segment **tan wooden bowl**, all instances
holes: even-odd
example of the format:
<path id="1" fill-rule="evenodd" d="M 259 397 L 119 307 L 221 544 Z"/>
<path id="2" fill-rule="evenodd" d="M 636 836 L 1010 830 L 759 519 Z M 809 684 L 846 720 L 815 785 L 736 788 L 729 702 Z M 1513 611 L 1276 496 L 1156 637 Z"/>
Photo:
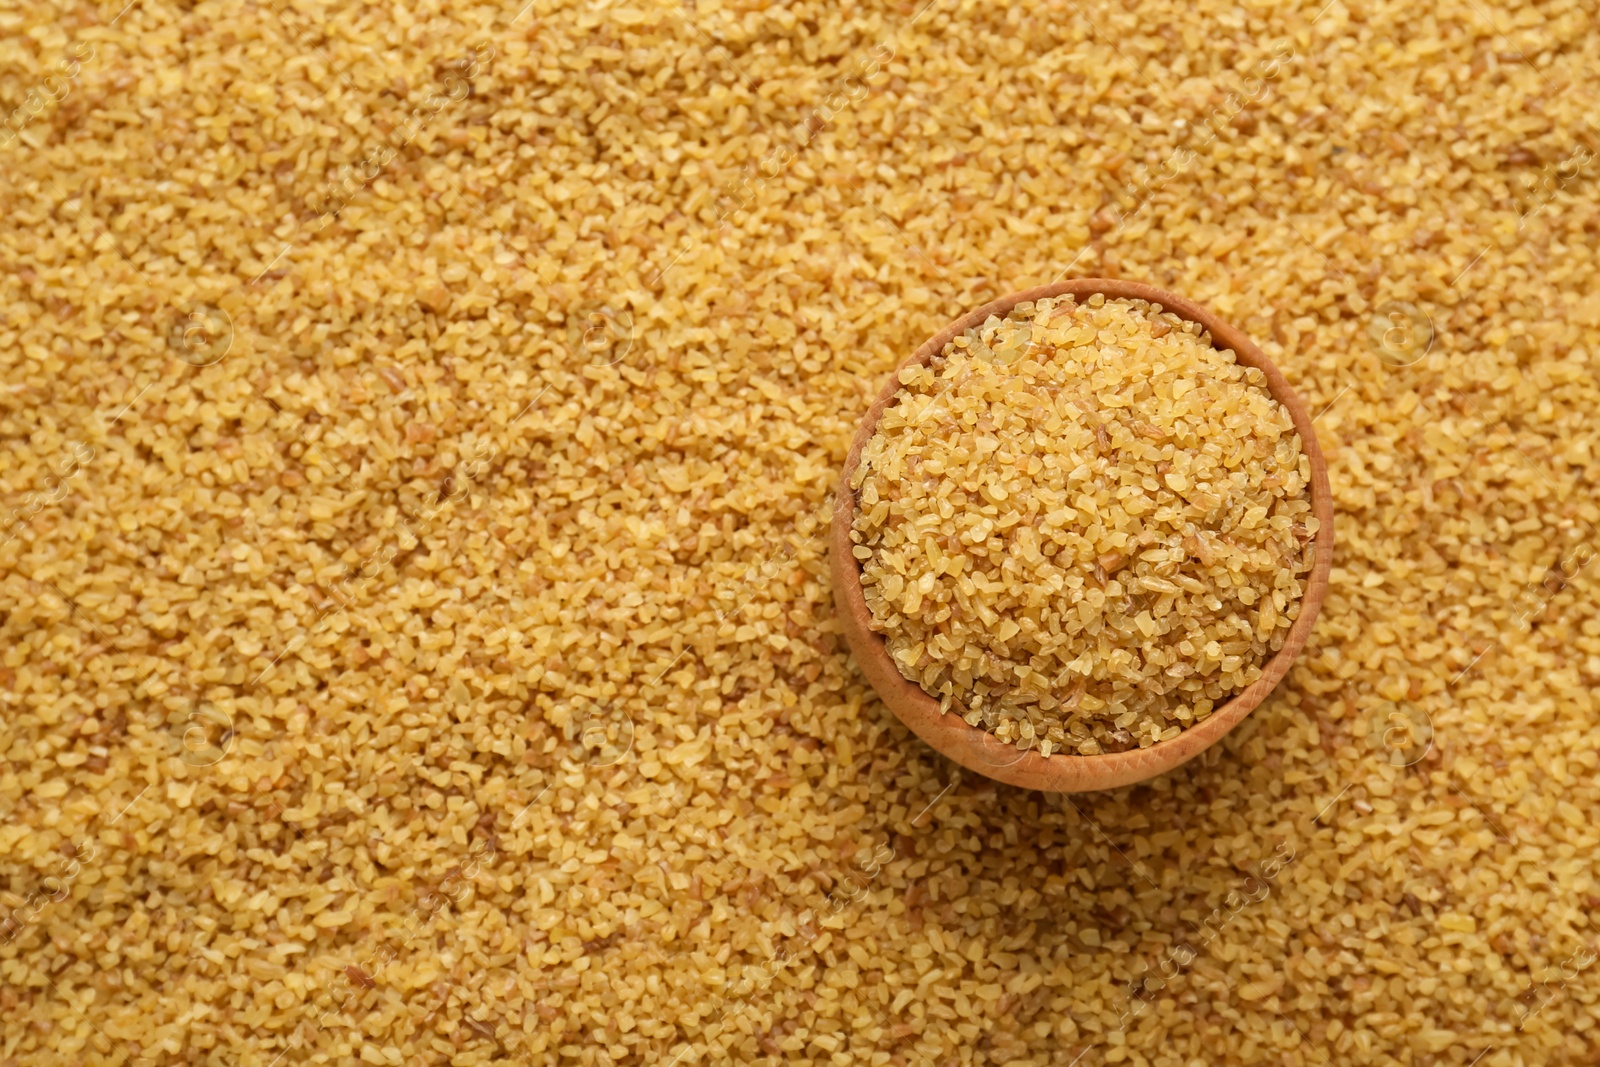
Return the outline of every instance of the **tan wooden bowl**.
<path id="1" fill-rule="evenodd" d="M 849 536 L 857 502 L 850 484 L 863 450 L 900 385 L 892 374 L 860 424 L 841 475 L 830 537 L 832 581 L 845 636 L 867 680 L 891 711 L 930 746 L 963 766 L 1006 784 L 1049 791 L 1074 792 L 1110 789 L 1140 782 L 1175 768 L 1216 743 L 1264 699 L 1283 678 L 1307 640 L 1326 596 L 1333 549 L 1333 513 L 1326 468 L 1307 409 L 1277 367 L 1244 335 L 1200 305 L 1153 286 L 1128 281 L 1092 278 L 1067 280 L 1007 295 L 963 316 L 929 339 L 903 365 L 926 363 L 962 331 L 1009 312 L 1016 303 L 1069 294 L 1082 301 L 1094 293 L 1153 302 L 1208 330 L 1215 346 L 1233 351 L 1240 363 L 1263 370 L 1270 391 L 1290 413 L 1310 462 L 1313 513 L 1319 520 L 1312 567 L 1298 615 L 1281 648 L 1265 666 L 1261 678 L 1177 737 L 1143 749 L 1090 756 L 1059 753 L 1048 757 L 998 741 L 984 729 L 967 725 L 958 715 L 941 713 L 937 700 L 899 673 L 882 637 L 873 630 Z"/>

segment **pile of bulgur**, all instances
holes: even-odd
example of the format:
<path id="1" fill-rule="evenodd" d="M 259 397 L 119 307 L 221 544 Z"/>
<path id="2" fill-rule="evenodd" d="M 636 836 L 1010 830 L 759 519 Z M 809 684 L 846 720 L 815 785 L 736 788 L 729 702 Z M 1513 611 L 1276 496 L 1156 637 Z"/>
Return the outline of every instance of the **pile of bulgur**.
<path id="1" fill-rule="evenodd" d="M 883 413 L 852 477 L 858 505 L 851 530 L 866 603 L 899 671 L 969 722 L 1020 748 L 1091 755 L 1151 746 L 1210 716 L 1213 707 L 1257 680 L 1296 617 L 1318 525 L 1309 500 L 1310 467 L 1288 413 L 1266 387 L 1263 372 L 1214 347 L 1201 327 L 1155 305 L 1096 294 L 1080 305 L 1071 297 L 1024 302 L 951 340 L 930 362 L 902 368 L 893 404 Z"/>
<path id="2" fill-rule="evenodd" d="M 1594 584 L 1599 322 L 1593 17 L 1564 3 L 1055 6 L 462 6 L 417 7 L 10 6 L 0 17 L 0 104 L 27 119 L 0 143 L 0 908 L 0 1060 L 24 1065 L 391 1063 L 952 1065 L 1593 1063 L 1600 967 L 1586 966 L 1600 894 L 1600 627 Z M 1273 697 L 1207 756 L 1147 786 L 1067 799 L 1001 788 L 933 756 L 876 703 L 841 645 L 823 560 L 836 473 L 877 382 L 958 311 L 1065 273 L 1135 276 L 1194 297 L 1259 341 L 1316 412 L 1340 527 L 1330 593 L 1310 645 Z"/>

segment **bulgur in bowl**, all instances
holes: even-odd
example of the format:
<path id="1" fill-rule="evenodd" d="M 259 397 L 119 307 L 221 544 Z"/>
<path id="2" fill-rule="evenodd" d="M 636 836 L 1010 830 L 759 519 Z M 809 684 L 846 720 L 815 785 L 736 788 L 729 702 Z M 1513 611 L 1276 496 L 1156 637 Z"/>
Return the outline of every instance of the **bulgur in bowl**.
<path id="1" fill-rule="evenodd" d="M 1281 373 L 1248 338 L 1199 305 L 1152 286 L 1120 280 L 1073 279 L 1008 295 L 955 320 L 897 368 L 862 421 L 844 467 L 831 530 L 832 581 L 847 640 L 869 683 L 897 716 L 935 749 L 971 769 L 1008 784 L 1061 792 L 1114 788 L 1163 774 L 1214 744 L 1273 690 L 1306 642 L 1327 589 L 1332 552 L 1332 512 L 1326 470 L 1307 411 Z M 1197 421 L 1223 437 L 1207 463 L 1241 489 L 1237 500 L 1209 501 L 1183 478 L 1184 448 L 1145 485 L 1163 490 L 1164 511 L 1135 485 L 1121 494 L 1134 514 L 1157 507 L 1157 513 L 1218 576 L 1229 605 L 1175 566 L 1128 566 L 1135 550 L 1104 552 L 1076 536 L 1078 574 L 1048 565 L 1035 546 L 1051 523 L 1040 513 L 1011 536 L 1012 556 L 1028 555 L 1041 568 L 993 603 L 981 603 L 999 571 L 963 574 L 962 558 L 919 559 L 916 538 L 899 536 L 896 523 L 940 521 L 942 538 L 921 540 L 938 557 L 990 536 L 989 522 L 951 514 L 967 500 L 993 514 L 1009 486 L 1053 502 L 1056 540 L 1069 518 L 1118 547 L 1135 528 L 1162 560 L 1161 542 L 1142 521 L 1102 516 L 1075 516 L 1069 504 L 1091 474 L 1085 466 L 1067 475 L 1052 454 L 1054 494 L 1030 481 L 1042 464 L 989 479 L 967 449 L 891 448 L 884 436 L 942 421 L 982 451 L 1005 434 L 983 432 L 988 410 L 1009 412 L 1012 397 L 1046 418 L 1012 419 L 1012 441 L 1078 435 L 1103 455 L 1138 433 L 1165 440 L 1161 418 L 1129 418 L 1126 410 L 1093 409 L 1096 399 L 1123 406 L 1130 390 L 1146 402 L 1184 409 L 1191 453 Z M 1074 610 L 1081 609 L 1089 635 L 1105 634 L 1099 615 L 1103 589 L 1158 597 L 1160 608 L 1114 617 L 1134 647 L 1111 653 L 1146 670 L 1146 678 L 1115 662 L 1116 696 L 1065 679 L 1107 677 L 1107 639 L 1085 637 Z M 972 351 L 960 374 L 981 415 L 943 410 L 929 388 L 943 385 Z M 1117 345 L 1139 328 L 1155 362 L 1148 368 L 1117 364 Z M 992 705 L 1014 697 L 1032 711 L 1074 707 L 1070 737 L 1062 732 L 1065 712 L 1044 714 L 1038 731 L 1012 707 L 998 716 Z M 966 480 L 964 492 L 903 503 L 938 478 Z M 1192 394 L 1196 377 L 1172 366 L 1197 353 L 1212 357 Z M 1033 655 L 1013 664 L 1005 659 L 1021 623 Z M 1179 513 L 1229 517 L 1226 530 L 1202 530 Z M 1245 541 L 1224 567 L 1207 556 L 1221 542 Z M 1086 347 L 1087 359 L 1037 342 L 1047 335 Z M 1209 641 L 1185 612 L 1201 613 L 1227 645 Z M 1085 727 L 1085 707 L 1105 707 L 1118 718 Z M 1250 410 L 1209 412 L 1221 390 Z M 1040 607 L 1072 620 L 1041 634 Z M 1081 384 L 1062 379 L 1080 373 L 1091 397 L 1069 396 Z M 998 445 L 997 465 L 1016 465 L 1019 459 Z M 1023 590 L 1043 572 L 1052 590 Z M 1106 370 L 1126 386 L 1120 394 L 1106 384 Z M 918 588 L 944 603 L 930 610 Z M 931 498 L 941 511 L 918 516 Z M 1047 384 L 1056 406 L 1039 401 Z M 966 467 L 947 470 L 953 453 Z M 1258 424 L 1264 439 L 1247 439 Z"/>

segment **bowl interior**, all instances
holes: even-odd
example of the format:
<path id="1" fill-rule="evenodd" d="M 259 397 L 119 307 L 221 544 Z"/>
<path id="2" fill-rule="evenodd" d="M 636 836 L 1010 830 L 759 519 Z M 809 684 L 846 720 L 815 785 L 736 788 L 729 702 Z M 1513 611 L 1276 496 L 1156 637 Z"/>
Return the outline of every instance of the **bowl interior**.
<path id="1" fill-rule="evenodd" d="M 1142 781 L 1176 767 L 1217 742 L 1263 700 L 1282 679 L 1307 640 L 1326 594 L 1333 547 L 1333 515 L 1325 465 L 1307 409 L 1277 367 L 1244 335 L 1201 306 L 1162 289 L 1136 282 L 1092 278 L 1071 279 L 1010 294 L 964 315 L 925 342 L 900 367 L 929 362 L 953 337 L 993 316 L 1003 316 L 1019 303 L 1068 294 L 1082 301 L 1094 294 L 1149 301 L 1200 325 L 1211 334 L 1213 346 L 1233 351 L 1239 363 L 1262 370 L 1271 394 L 1289 411 L 1311 469 L 1311 504 L 1320 527 L 1314 539 L 1313 567 L 1306 581 L 1299 614 L 1279 651 L 1263 666 L 1262 677 L 1175 738 L 1143 749 L 1089 756 L 1059 754 L 1048 757 L 1000 741 L 955 715 L 941 712 L 937 700 L 898 672 L 881 635 L 874 632 L 862 589 L 860 566 L 851 553 L 850 531 L 857 501 L 850 484 L 863 450 L 900 385 L 892 373 L 860 424 L 842 472 L 830 534 L 830 559 L 836 601 L 847 640 L 870 684 L 894 713 L 927 743 L 959 764 L 1007 784 L 1052 791 L 1070 792 L 1113 788 Z"/>

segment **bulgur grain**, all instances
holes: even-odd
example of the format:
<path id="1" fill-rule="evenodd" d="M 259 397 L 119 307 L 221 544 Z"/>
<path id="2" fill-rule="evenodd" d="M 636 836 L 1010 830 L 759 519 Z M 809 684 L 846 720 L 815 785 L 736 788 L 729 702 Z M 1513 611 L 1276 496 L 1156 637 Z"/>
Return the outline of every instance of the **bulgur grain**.
<path id="1" fill-rule="evenodd" d="M 1600 903 L 1600 630 L 1593 567 L 1600 343 L 1594 171 L 1540 178 L 1595 140 L 1593 7 L 1550 1 L 1075 4 L 499 5 L 59 5 L 26 0 L 0 11 L 0 116 L 91 43 L 71 86 L 0 152 L 0 1030 L 0 1057 L 28 1067 L 331 1063 L 940 1067 L 1242 1064 L 1575 1067 L 1596 1062 L 1600 967 L 1577 969 Z M 1192 296 L 1259 341 L 1319 416 L 1341 530 L 1328 598 L 1311 643 L 1276 693 L 1210 754 L 1146 786 L 1065 800 L 994 786 L 934 757 L 876 704 L 838 642 L 818 521 L 875 384 L 957 310 L 1055 277 L 1135 276 Z M 319 229 L 316 200 L 390 136 L 480 38 L 498 49 L 481 74 Z M 1282 846 L 1296 859 L 1120 1031 L 1130 985 L 1183 943 Z M 232 318 L 233 346 L 214 366 L 190 367 L 172 349 L 163 309 L 210 306 Z M 1391 302 L 1419 309 L 1434 347 L 1403 367 L 1385 362 L 1368 317 Z M 205 703 L 235 727 L 227 757 L 204 768 L 181 761 L 188 714 Z M 831 916 L 827 892 L 887 837 L 896 851 L 851 907 Z M 1373 721 L 1386 704 L 1433 731 L 1396 765 Z M 574 352 L 567 316 L 610 307 L 626 330 Z M 451 470 L 491 454 L 467 493 L 418 527 Z M 851 100 L 809 144 L 773 145 L 839 94 Z M 395 543 L 405 546 L 338 608 L 333 584 Z"/>
<path id="2" fill-rule="evenodd" d="M 900 672 L 940 699 L 941 707 L 1021 748 L 1089 755 L 1151 746 L 1208 717 L 1213 707 L 1256 680 L 1297 616 L 1318 523 L 1310 513 L 1309 466 L 1288 413 L 1267 390 L 1262 371 L 1242 366 L 1197 326 L 1142 300 L 1107 299 L 1098 293 L 1081 305 L 1070 297 L 1026 302 L 953 339 L 927 364 L 903 368 L 895 402 L 884 411 L 852 478 L 858 504 L 852 530 L 866 602 Z"/>

